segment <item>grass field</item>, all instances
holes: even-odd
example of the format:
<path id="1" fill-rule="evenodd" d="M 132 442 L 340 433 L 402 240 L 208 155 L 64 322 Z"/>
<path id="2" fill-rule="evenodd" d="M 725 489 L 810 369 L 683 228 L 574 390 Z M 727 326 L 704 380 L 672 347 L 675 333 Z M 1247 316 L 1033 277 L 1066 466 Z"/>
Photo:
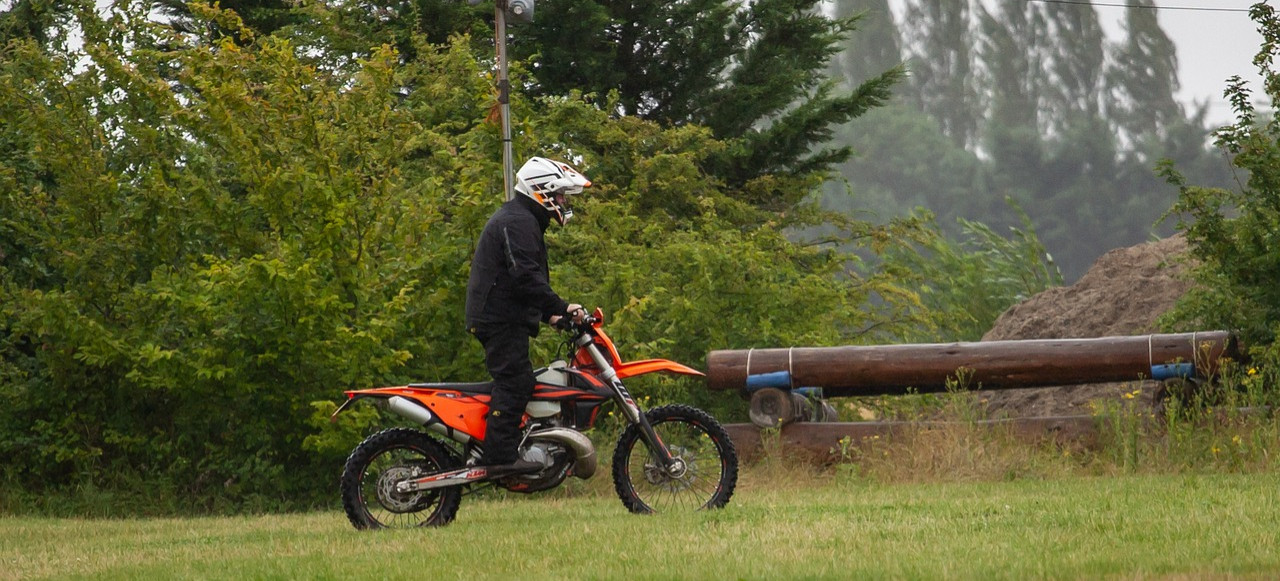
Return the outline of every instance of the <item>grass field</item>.
<path id="1" fill-rule="evenodd" d="M 0 579 L 675 579 L 910 578 L 1001 579 L 1054 578 L 1192 579 L 1211 578 L 1280 578 L 1280 477 L 1273 473 L 1227 475 L 1080 477 L 976 483 L 879 484 L 853 478 L 828 477 L 787 485 L 748 474 L 730 505 L 721 511 L 649 516 L 627 514 L 617 499 L 593 492 L 510 498 L 465 498 L 457 521 L 447 528 L 359 533 L 340 512 L 242 517 L 130 520 L 87 520 L 0 517 Z"/>

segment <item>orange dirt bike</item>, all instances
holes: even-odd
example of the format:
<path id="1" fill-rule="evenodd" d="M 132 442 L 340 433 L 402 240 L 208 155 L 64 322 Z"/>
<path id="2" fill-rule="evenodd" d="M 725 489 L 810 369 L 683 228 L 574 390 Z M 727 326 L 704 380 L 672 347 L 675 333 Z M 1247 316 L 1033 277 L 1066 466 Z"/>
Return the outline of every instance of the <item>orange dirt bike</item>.
<path id="1" fill-rule="evenodd" d="M 625 378 L 656 372 L 704 376 L 695 369 L 662 358 L 623 363 L 614 344 L 602 329 L 603 316 L 599 308 L 577 324 L 565 318 L 570 362 L 558 361 L 535 371 L 536 387 L 523 417 L 520 457 L 542 465 L 538 472 L 495 478 L 483 467 L 469 464 L 482 453 L 491 383 L 432 383 L 347 391 L 348 400 L 332 415 L 334 419 L 358 400 L 369 399 L 425 428 L 390 428 L 368 437 L 350 453 L 340 482 L 344 510 L 356 528 L 442 526 L 454 520 L 465 487 L 494 485 L 516 492 L 543 491 L 560 485 L 570 475 L 587 480 L 598 470 L 594 444 L 582 433 L 595 425 L 602 405 L 613 400 L 629 424 L 619 437 L 611 466 L 616 493 L 631 512 L 644 513 L 723 507 L 735 489 L 739 462 L 732 441 L 722 426 L 708 413 L 686 405 L 670 405 L 642 411 L 622 383 Z"/>

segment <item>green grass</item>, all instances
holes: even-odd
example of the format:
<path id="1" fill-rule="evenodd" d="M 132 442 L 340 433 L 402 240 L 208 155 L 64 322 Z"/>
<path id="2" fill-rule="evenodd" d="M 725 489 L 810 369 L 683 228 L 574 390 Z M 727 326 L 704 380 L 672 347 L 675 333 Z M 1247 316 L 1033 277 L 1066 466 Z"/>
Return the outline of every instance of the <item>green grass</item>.
<path id="1" fill-rule="evenodd" d="M 457 522 L 444 529 L 367 532 L 354 531 L 340 512 L 244 517 L 130 520 L 0 518 L 0 579 L 52 578 L 135 579 L 776 579 L 809 578 L 858 579 L 895 578 L 1023 579 L 1030 578 L 1276 578 L 1280 571 L 1280 477 L 1269 472 L 1226 475 L 1153 475 L 988 482 L 882 484 L 850 477 L 803 477 L 790 485 L 750 473 L 728 508 L 719 511 L 651 516 L 628 515 L 617 500 L 594 492 L 477 500 L 465 498 Z"/>

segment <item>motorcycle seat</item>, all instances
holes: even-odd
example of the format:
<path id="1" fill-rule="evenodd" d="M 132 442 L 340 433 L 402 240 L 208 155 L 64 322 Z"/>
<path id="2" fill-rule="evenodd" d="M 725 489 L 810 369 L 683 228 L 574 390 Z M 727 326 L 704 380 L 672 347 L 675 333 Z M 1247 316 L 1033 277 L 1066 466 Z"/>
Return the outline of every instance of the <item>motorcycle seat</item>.
<path id="1" fill-rule="evenodd" d="M 418 388 L 448 390 L 471 394 L 490 395 L 492 388 L 492 382 L 475 382 L 473 383 L 410 383 L 407 387 Z"/>

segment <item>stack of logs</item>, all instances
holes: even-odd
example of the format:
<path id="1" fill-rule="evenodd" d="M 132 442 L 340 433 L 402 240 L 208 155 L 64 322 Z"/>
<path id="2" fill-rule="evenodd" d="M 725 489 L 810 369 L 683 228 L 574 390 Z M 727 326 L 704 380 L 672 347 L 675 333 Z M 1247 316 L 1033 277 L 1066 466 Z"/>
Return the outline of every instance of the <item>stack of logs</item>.
<path id="1" fill-rule="evenodd" d="M 822 395 L 829 397 L 941 392 L 959 389 L 1004 389 L 1177 378 L 1206 379 L 1217 373 L 1220 359 L 1240 359 L 1239 347 L 1233 336 L 1223 331 L 1080 339 L 1016 340 L 966 343 L 731 350 L 712 351 L 707 358 L 709 389 L 739 390 L 752 398 L 752 423 L 776 427 L 805 417 L 795 410 L 799 388 L 821 388 Z M 808 414 L 813 418 L 825 418 L 826 414 Z"/>

